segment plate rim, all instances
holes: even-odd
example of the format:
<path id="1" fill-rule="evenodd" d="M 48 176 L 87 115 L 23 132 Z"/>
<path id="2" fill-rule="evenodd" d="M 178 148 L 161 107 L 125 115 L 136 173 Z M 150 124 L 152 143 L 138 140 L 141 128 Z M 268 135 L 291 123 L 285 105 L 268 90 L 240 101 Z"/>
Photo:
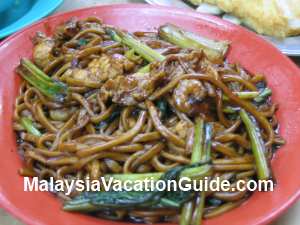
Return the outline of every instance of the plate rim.
<path id="1" fill-rule="evenodd" d="M 213 16 L 194 12 L 190 10 L 178 9 L 178 8 L 163 6 L 140 4 L 107 4 L 108 5 L 95 6 L 59 13 L 53 15 L 36 22 L 24 28 L 10 36 L 4 40 L 0 44 L 0 48 L 5 45 L 12 41 L 20 35 L 26 30 L 30 29 L 36 25 L 45 23 L 49 19 L 54 18 L 60 16 L 67 16 L 68 14 L 79 13 L 82 11 L 100 8 L 111 7 L 119 7 L 124 8 L 124 5 L 127 5 L 128 8 L 133 8 L 140 7 L 145 8 L 149 7 L 155 9 L 159 8 L 164 9 L 175 10 L 180 14 L 186 12 L 190 14 L 189 17 L 197 17 L 197 13 L 203 16 L 203 17 L 212 21 L 215 19 L 219 22 L 220 18 L 216 18 Z M 280 215 L 286 210 L 294 203 L 300 198 L 300 187 L 297 192 L 294 193 L 294 195 L 290 196 L 288 201 L 287 201 L 279 208 L 263 219 L 260 220 L 259 224 L 267 224 Z M 25 222 L 29 224 L 41 224 L 39 223 L 35 223 L 27 216 L 20 210 L 13 205 L 0 193 L 0 204 L 4 209 L 8 211 L 13 215 Z M 268 42 L 260 37 L 254 33 L 255 36 L 261 40 L 263 40 L 266 44 L 270 46 L 276 51 L 284 57 L 286 61 L 290 63 L 290 67 L 291 66 L 295 67 L 293 69 L 297 68 L 300 72 L 299 68 L 285 55 L 283 54 L 276 48 Z M 235 27 L 237 26 L 239 30 L 240 29 L 246 30 L 246 32 L 252 32 L 245 28 L 230 23 L 226 21 L 222 21 L 221 23 L 227 25 Z"/>

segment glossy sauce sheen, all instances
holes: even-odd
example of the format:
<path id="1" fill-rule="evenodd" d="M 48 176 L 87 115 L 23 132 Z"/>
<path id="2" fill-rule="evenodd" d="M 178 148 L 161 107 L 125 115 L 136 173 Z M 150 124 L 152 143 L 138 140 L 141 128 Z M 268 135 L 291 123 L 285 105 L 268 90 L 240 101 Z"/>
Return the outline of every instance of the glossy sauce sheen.
<path id="1" fill-rule="evenodd" d="M 120 224 L 116 222 L 74 214 L 62 212 L 58 201 L 50 195 L 45 193 L 23 193 L 23 178 L 16 175 L 16 171 L 21 165 L 21 161 L 16 153 L 16 145 L 11 123 L 12 119 L 13 106 L 20 80 L 14 72 L 14 68 L 18 65 L 20 57 L 30 57 L 32 46 L 30 39 L 36 31 L 44 31 L 47 26 L 50 34 L 58 24 L 74 16 L 81 18 L 89 16 L 98 16 L 106 23 L 132 31 L 139 30 L 151 30 L 166 22 L 170 22 L 187 29 L 215 39 L 231 40 L 231 47 L 228 58 L 231 62 L 238 62 L 252 73 L 262 73 L 266 75 L 270 87 L 273 91 L 272 99 L 281 105 L 277 115 L 281 125 L 280 133 L 288 143 L 277 152 L 272 162 L 272 167 L 278 184 L 274 192 L 262 193 L 256 193 L 242 206 L 214 219 L 209 220 L 204 224 L 211 225 L 229 223 L 233 225 L 243 224 L 247 225 L 262 224 L 269 222 L 281 213 L 288 206 L 298 198 L 299 194 L 300 181 L 297 172 L 300 168 L 299 159 L 300 153 L 297 148 L 300 144 L 300 93 L 299 89 L 300 79 L 299 69 L 287 58 L 280 53 L 272 46 L 245 29 L 237 27 L 213 17 L 176 9 L 135 5 L 114 5 L 82 10 L 72 12 L 58 16 L 51 17 L 7 39 L 0 47 L 0 59 L 2 63 L 0 67 L 0 118 L 1 123 L 0 128 L 1 164 L 0 197 L 2 206 L 7 209 L 28 224 L 54 225 L 67 223 L 71 225 L 85 224 L 89 225 L 98 224 Z"/>

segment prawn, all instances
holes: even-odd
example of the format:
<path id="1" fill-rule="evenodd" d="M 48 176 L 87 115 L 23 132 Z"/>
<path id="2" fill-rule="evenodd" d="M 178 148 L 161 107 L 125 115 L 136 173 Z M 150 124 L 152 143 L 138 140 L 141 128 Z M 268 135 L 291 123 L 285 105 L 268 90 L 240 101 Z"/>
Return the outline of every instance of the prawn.
<path id="1" fill-rule="evenodd" d="M 175 105 L 176 108 L 180 111 L 188 114 L 192 114 L 195 112 L 196 108 L 205 98 L 207 94 L 207 91 L 201 82 L 197 80 L 181 80 L 175 89 L 173 93 L 173 98 Z"/>

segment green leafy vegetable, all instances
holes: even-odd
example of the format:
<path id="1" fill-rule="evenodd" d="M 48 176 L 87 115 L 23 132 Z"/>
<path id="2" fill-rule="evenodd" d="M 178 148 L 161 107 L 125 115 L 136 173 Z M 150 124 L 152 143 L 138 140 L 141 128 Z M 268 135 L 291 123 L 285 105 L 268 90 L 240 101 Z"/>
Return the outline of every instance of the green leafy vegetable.
<path id="1" fill-rule="evenodd" d="M 157 107 L 160 111 L 162 115 L 162 118 L 166 118 L 166 116 L 170 113 L 170 109 L 168 103 L 165 99 L 161 99 L 157 101 L 156 105 Z"/>
<path id="2" fill-rule="evenodd" d="M 88 41 L 84 38 L 80 38 L 78 41 L 78 45 L 80 46 L 84 46 L 88 44 Z"/>
<path id="3" fill-rule="evenodd" d="M 119 192 L 115 191 L 101 192 L 86 192 L 81 194 L 75 198 L 67 202 L 64 207 L 64 210 L 69 211 L 98 211 L 104 209 L 116 210 L 117 209 L 132 209 L 149 208 L 153 209 L 164 208 L 180 208 L 183 203 L 187 201 L 193 196 L 193 192 L 183 191 L 180 190 L 168 192 L 167 190 L 162 191 L 160 190 L 155 190 L 153 191 L 133 191 L 127 192 L 123 191 Z M 178 180 L 183 171 L 190 169 L 199 169 L 208 162 L 202 162 L 196 164 L 185 166 L 179 166 L 172 169 L 163 174 L 160 178 L 160 180 L 168 181 L 169 180 Z M 122 175 L 124 180 L 128 175 Z M 138 176 L 141 174 L 135 174 Z"/>

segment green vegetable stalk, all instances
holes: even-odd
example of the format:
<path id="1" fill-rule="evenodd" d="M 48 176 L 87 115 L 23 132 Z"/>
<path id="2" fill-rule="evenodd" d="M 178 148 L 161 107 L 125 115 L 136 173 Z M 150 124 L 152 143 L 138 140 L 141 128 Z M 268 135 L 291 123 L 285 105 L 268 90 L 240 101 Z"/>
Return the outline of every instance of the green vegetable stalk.
<path id="1" fill-rule="evenodd" d="M 191 163 L 197 162 L 198 161 L 202 158 L 203 154 L 203 134 L 204 124 L 203 120 L 198 118 L 196 121 L 194 138 L 193 149 L 191 159 Z M 182 209 L 180 217 L 180 225 L 188 225 L 192 222 L 191 221 L 193 215 L 194 205 L 193 201 L 191 201 L 186 203 L 185 203 Z"/>
<path id="2" fill-rule="evenodd" d="M 193 215 L 194 203 L 193 201 L 188 201 L 190 202 L 186 202 L 183 206 L 181 210 L 181 212 L 179 220 L 179 224 L 182 225 L 189 225 L 191 221 Z"/>
<path id="3" fill-rule="evenodd" d="M 213 129 L 212 124 L 208 123 L 209 124 L 206 124 L 205 128 L 205 132 L 204 149 L 204 153 L 202 158 L 200 159 L 206 161 L 210 161 L 211 159 L 211 149 L 212 141 Z"/>
<path id="4" fill-rule="evenodd" d="M 191 159 L 191 163 L 196 163 L 200 161 L 211 161 L 211 148 L 212 130 L 212 126 L 209 124 L 204 124 L 203 120 L 198 118 L 196 120 L 193 150 Z M 204 207 L 205 199 L 205 192 L 200 192 L 196 198 L 195 207 L 193 202 L 189 202 L 185 203 L 182 209 L 180 220 L 180 225 L 190 225 L 188 224 L 197 225 L 201 225 L 202 221 Z"/>
<path id="5" fill-rule="evenodd" d="M 26 117 L 22 117 L 21 120 L 21 124 L 28 133 L 38 136 L 41 136 L 42 135 L 40 131 L 34 126 L 32 120 Z"/>
<path id="6" fill-rule="evenodd" d="M 206 195 L 204 191 L 200 192 L 202 193 L 199 193 L 196 199 L 195 206 L 195 208 L 192 216 L 191 225 L 200 225 L 202 224 L 203 216 L 204 212 L 205 202 Z"/>
<path id="7" fill-rule="evenodd" d="M 235 113 L 239 112 L 240 108 L 236 107 L 235 107 L 228 106 L 224 107 L 222 111 L 225 113 L 231 114 L 235 114 Z"/>
<path id="8" fill-rule="evenodd" d="M 257 97 L 258 95 L 259 97 L 259 92 L 255 91 L 245 91 L 241 92 L 232 92 L 239 97 L 239 98 L 248 100 L 249 99 L 253 99 Z M 223 100 L 228 100 L 228 98 L 225 94 L 223 97 Z"/>
<path id="9" fill-rule="evenodd" d="M 268 88 L 266 88 L 262 90 L 257 97 L 254 98 L 254 101 L 259 103 L 265 101 L 268 97 L 272 95 L 272 90 Z"/>
<path id="10" fill-rule="evenodd" d="M 265 101 L 268 97 L 272 95 L 272 93 L 271 89 L 267 88 L 266 88 L 261 91 L 247 91 L 239 92 L 235 92 L 233 93 L 239 97 L 239 98 L 249 100 L 253 100 L 258 103 Z M 228 97 L 224 95 L 223 98 L 224 100 L 228 100 Z"/>
<path id="11" fill-rule="evenodd" d="M 193 149 L 191 159 L 191 163 L 194 163 L 200 161 L 204 156 L 204 150 L 203 146 L 204 140 L 204 122 L 202 119 L 198 118 L 196 119 L 195 132 L 194 138 Z"/>
<path id="12" fill-rule="evenodd" d="M 48 76 L 41 70 L 33 64 L 30 60 L 23 58 L 22 57 L 20 64 L 20 65 L 17 70 L 18 73 L 27 81 L 32 85 L 37 88 L 40 92 L 46 96 L 51 98 L 57 101 L 63 101 L 64 97 L 67 93 L 67 86 L 63 83 L 59 81 L 54 80 Z"/>
<path id="13" fill-rule="evenodd" d="M 214 60 L 218 59 L 223 58 L 226 53 L 228 49 L 229 43 L 226 41 L 217 41 L 209 39 L 187 31 L 180 28 L 172 24 L 168 24 L 161 26 L 159 29 L 159 36 L 163 39 L 178 46 L 182 48 L 190 48 L 194 49 L 203 50 L 209 59 Z"/>
<path id="14" fill-rule="evenodd" d="M 127 46 L 131 48 L 128 53 L 127 52 L 128 57 L 133 57 L 133 53 L 135 53 L 139 54 L 139 55 L 150 63 L 156 61 L 163 61 L 166 57 L 162 55 L 140 41 L 131 35 L 115 29 L 116 28 L 106 28 L 106 31 L 111 37 L 114 41 L 122 43 Z M 140 70 L 137 72 L 142 74 L 150 72 L 150 65 L 148 64 L 140 69 Z"/>
<path id="15" fill-rule="evenodd" d="M 165 57 L 156 51 L 152 49 L 148 46 L 144 44 L 140 41 L 131 35 L 115 29 L 113 28 L 107 28 L 106 31 L 111 37 L 114 41 L 120 42 L 134 50 L 135 52 L 141 56 L 150 63 L 156 61 L 162 61 L 166 58 Z"/>
<path id="16" fill-rule="evenodd" d="M 266 156 L 266 151 L 264 143 L 260 133 L 259 127 L 258 127 L 254 118 L 251 118 L 245 110 L 241 109 L 240 112 L 240 116 L 242 120 L 245 125 L 247 131 L 251 142 L 251 146 L 253 154 L 255 159 L 257 172 L 259 181 L 260 180 L 267 180 L 271 178 L 271 171 L 268 165 L 268 162 Z"/>
<path id="17" fill-rule="evenodd" d="M 196 197 L 195 207 L 192 218 L 192 225 L 201 225 L 202 223 L 203 214 L 205 203 L 205 199 L 206 195 L 204 191 L 203 191 Z M 212 128 L 211 124 L 206 124 L 205 129 L 205 134 L 203 152 L 200 159 L 202 160 L 209 161 L 211 160 L 211 148 L 212 132 Z"/>

